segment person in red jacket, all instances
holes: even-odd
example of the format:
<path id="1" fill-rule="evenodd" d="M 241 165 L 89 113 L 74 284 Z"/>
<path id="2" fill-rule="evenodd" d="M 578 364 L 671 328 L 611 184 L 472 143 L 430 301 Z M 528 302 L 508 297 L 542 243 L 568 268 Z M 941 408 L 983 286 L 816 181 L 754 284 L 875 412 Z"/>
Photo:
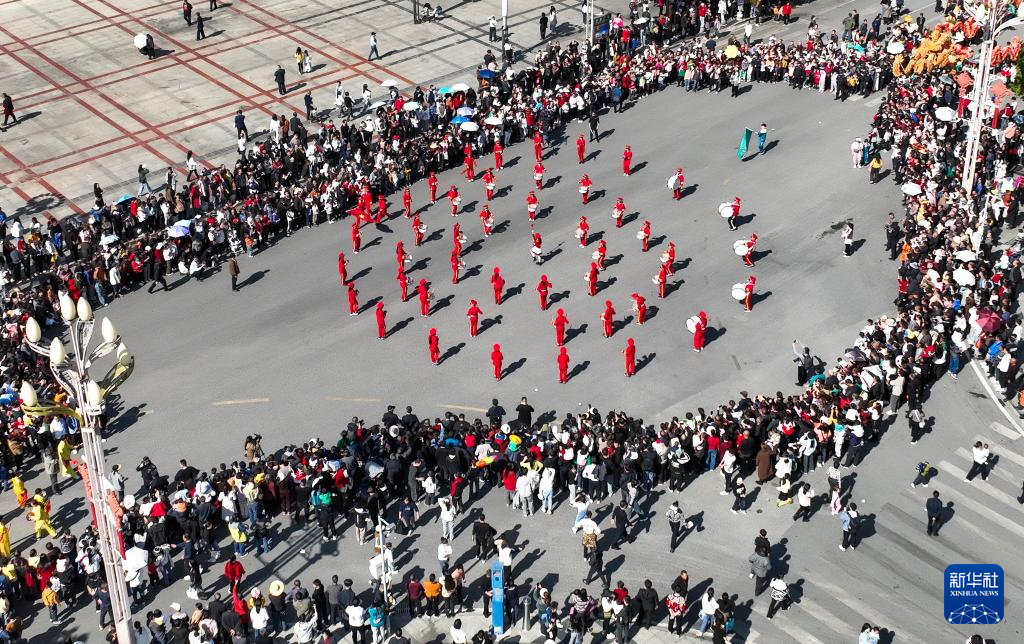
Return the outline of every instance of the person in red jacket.
<path id="1" fill-rule="evenodd" d="M 756 284 L 756 277 L 752 275 L 748 277 L 748 282 L 744 286 L 744 291 L 745 295 L 744 300 L 744 309 L 747 313 L 751 311 L 751 299 L 755 284 Z"/>
<path id="2" fill-rule="evenodd" d="M 638 293 L 634 293 L 630 296 L 634 300 L 633 306 L 633 310 L 636 314 L 636 325 L 642 325 L 645 323 L 647 310 L 646 299 Z"/>
<path id="3" fill-rule="evenodd" d="M 633 338 L 628 338 L 626 348 L 621 352 L 624 356 L 624 369 L 626 377 L 632 377 L 635 373 L 635 360 L 636 352 L 635 343 Z"/>
<path id="4" fill-rule="evenodd" d="M 658 289 L 658 293 L 659 299 L 664 299 L 666 296 L 666 290 L 668 274 L 667 264 L 662 264 L 655 279 Z"/>
<path id="5" fill-rule="evenodd" d="M 611 337 L 613 333 L 614 317 L 616 312 L 611 301 L 607 300 L 605 303 L 605 308 L 600 317 L 602 324 L 602 330 L 603 336 L 607 338 Z"/>
<path id="6" fill-rule="evenodd" d="M 535 164 L 533 169 L 534 171 L 534 175 L 535 185 L 537 190 L 541 190 L 543 187 L 545 167 L 539 159 Z"/>
<path id="7" fill-rule="evenodd" d="M 351 237 L 353 252 L 354 254 L 358 254 L 361 247 L 361 240 L 360 221 L 358 217 L 353 220 L 351 231 Z"/>
<path id="8" fill-rule="evenodd" d="M 599 271 L 605 270 L 605 266 L 604 263 L 606 259 L 607 247 L 605 240 L 601 239 L 596 250 L 593 255 Z"/>
<path id="9" fill-rule="evenodd" d="M 685 180 L 682 167 L 678 167 L 673 183 L 673 198 L 679 201 L 682 197 L 682 193 L 685 182 Z"/>
<path id="10" fill-rule="evenodd" d="M 693 341 L 693 349 L 695 352 L 699 352 L 704 348 L 705 340 L 705 335 L 707 327 L 707 313 L 701 310 L 698 315 L 698 320 L 696 324 Z"/>
<path id="11" fill-rule="evenodd" d="M 626 145 L 623 154 L 623 174 L 628 177 L 630 174 L 631 159 L 632 161 L 633 154 L 629 145 Z"/>
<path id="12" fill-rule="evenodd" d="M 430 328 L 428 335 L 428 348 L 430 360 L 433 365 L 438 365 L 440 360 L 439 338 L 438 337 L 436 328 Z"/>
<path id="13" fill-rule="evenodd" d="M 461 203 L 461 198 L 458 190 L 455 185 L 451 185 L 447 195 L 450 202 L 451 214 L 452 217 L 457 217 L 459 204 Z"/>
<path id="14" fill-rule="evenodd" d="M 535 154 L 535 161 L 542 161 L 543 141 L 543 137 L 539 129 L 537 129 L 533 138 L 533 142 Z"/>
<path id="15" fill-rule="evenodd" d="M 469 321 L 469 333 L 471 337 L 476 337 L 478 333 L 478 324 L 480 315 L 483 313 L 475 299 L 471 299 L 469 308 L 468 309 L 466 315 Z"/>
<path id="16" fill-rule="evenodd" d="M 562 346 L 559 351 L 556 361 L 557 361 L 559 377 L 559 383 L 563 384 L 567 382 L 568 376 L 568 371 L 570 359 L 566 347 Z"/>
<path id="17" fill-rule="evenodd" d="M 542 274 L 536 288 L 539 295 L 540 308 L 542 311 L 547 309 L 548 305 L 548 297 L 549 291 L 552 286 L 551 282 L 547 278 L 546 274 Z"/>
<path id="18" fill-rule="evenodd" d="M 420 305 L 421 317 L 426 317 L 430 315 L 430 302 L 432 295 L 430 292 L 428 284 L 426 280 L 421 278 L 418 284 L 417 289 Z"/>
<path id="19" fill-rule="evenodd" d="M 493 198 L 495 185 L 495 178 L 491 168 L 487 168 L 484 173 L 482 178 L 485 188 L 486 200 L 489 201 Z"/>
<path id="20" fill-rule="evenodd" d="M 404 215 L 407 218 L 411 217 L 412 215 L 411 207 L 412 203 L 410 187 L 406 186 L 403 191 L 402 199 Z"/>
<path id="21" fill-rule="evenodd" d="M 387 334 L 386 321 L 386 313 L 383 302 L 377 302 L 376 307 L 375 314 L 377 326 L 378 338 L 380 340 L 384 340 Z"/>
<path id="22" fill-rule="evenodd" d="M 581 215 L 576 231 L 576 235 L 579 240 L 580 248 L 586 248 L 589 229 L 589 224 L 585 216 Z"/>
<path id="23" fill-rule="evenodd" d="M 462 245 L 466 240 L 465 236 L 461 232 L 460 224 L 456 222 L 453 227 L 452 231 L 453 247 L 461 257 Z"/>
<path id="24" fill-rule="evenodd" d="M 423 224 L 419 214 L 413 216 L 411 224 L 412 230 L 414 234 L 414 246 L 418 247 L 422 245 L 427 227 Z"/>
<path id="25" fill-rule="evenodd" d="M 613 207 L 613 211 L 612 215 L 616 228 L 622 228 L 624 215 L 626 209 L 623 198 L 621 196 L 617 198 L 616 204 Z"/>
<path id="26" fill-rule="evenodd" d="M 559 308 L 556 312 L 556 317 L 552 320 L 552 324 L 556 332 L 556 346 L 560 346 L 564 345 L 565 337 L 565 332 L 568 325 L 569 321 L 563 309 Z"/>
<path id="27" fill-rule="evenodd" d="M 727 220 L 728 225 L 730 230 L 737 230 L 736 220 L 740 212 L 741 204 L 741 198 L 737 196 L 731 204 L 731 212 Z"/>
<path id="28" fill-rule="evenodd" d="M 229 587 L 233 592 L 241 581 L 245 573 L 245 569 L 237 559 L 236 555 L 232 554 L 226 563 L 224 569 L 224 574 L 229 583 Z"/>
<path id="29" fill-rule="evenodd" d="M 676 253 L 674 242 L 669 241 L 666 250 L 661 256 L 662 262 L 666 268 L 667 275 L 670 276 L 674 275 L 674 265 Z"/>
<path id="30" fill-rule="evenodd" d="M 490 280 L 492 287 L 495 303 L 495 304 L 500 305 L 503 297 L 503 288 L 505 284 L 505 281 L 500 271 L 500 267 L 494 267 Z"/>
<path id="31" fill-rule="evenodd" d="M 348 282 L 348 289 L 347 293 L 349 310 L 349 315 L 354 316 L 358 315 L 359 309 L 358 296 L 358 292 L 355 286 L 354 282 Z"/>
<path id="32" fill-rule="evenodd" d="M 528 210 L 528 217 L 532 223 L 535 219 L 538 206 L 538 200 L 533 190 L 531 190 L 526 197 L 526 202 Z"/>
<path id="33" fill-rule="evenodd" d="M 377 207 L 377 213 L 375 223 L 379 223 L 385 221 L 388 217 L 387 202 L 383 192 L 379 195 Z"/>
<path id="34" fill-rule="evenodd" d="M 580 133 L 578 137 L 576 142 L 576 146 L 578 161 L 580 164 L 584 163 L 586 150 L 586 139 L 583 133 Z"/>
<path id="35" fill-rule="evenodd" d="M 340 280 L 340 284 L 342 285 L 346 284 L 347 280 L 347 261 L 345 257 L 343 252 L 338 252 L 338 269 Z"/>
<path id="36" fill-rule="evenodd" d="M 463 149 L 464 157 L 464 164 L 465 176 L 469 182 L 473 182 L 475 179 L 475 160 L 471 146 L 468 142 Z"/>
<path id="37" fill-rule="evenodd" d="M 400 266 L 396 274 L 396 279 L 400 288 L 401 301 L 404 302 L 408 300 L 408 288 L 410 284 L 410 279 L 405 272 L 404 266 Z"/>
<path id="38" fill-rule="evenodd" d="M 642 248 L 643 252 L 647 252 L 649 249 L 649 244 L 651 233 L 651 223 L 649 220 L 645 220 L 639 233 L 638 236 L 642 243 Z"/>
<path id="39" fill-rule="evenodd" d="M 751 257 L 756 245 L 758 238 L 756 234 L 752 234 L 750 239 L 746 243 L 747 252 L 743 255 L 743 260 L 746 266 L 751 267 L 755 265 Z"/>
<path id="40" fill-rule="evenodd" d="M 595 296 L 597 291 L 597 284 L 599 271 L 596 263 L 592 262 L 591 266 L 587 273 L 586 278 L 588 285 L 588 295 Z"/>
<path id="41" fill-rule="evenodd" d="M 579 191 L 582 197 L 582 203 L 585 205 L 588 201 L 589 193 L 590 189 L 593 185 L 591 180 L 587 174 L 584 174 L 581 178 L 579 184 Z"/>
<path id="42" fill-rule="evenodd" d="M 492 233 L 492 227 L 494 223 L 493 216 L 486 202 L 482 207 L 479 216 L 481 220 L 484 237 L 489 237 Z"/>
<path id="43" fill-rule="evenodd" d="M 398 266 L 402 266 L 411 260 L 411 256 L 405 251 L 403 241 L 400 240 L 396 242 L 395 252 L 396 258 L 396 263 Z"/>
<path id="44" fill-rule="evenodd" d="M 435 204 L 436 200 L 437 188 L 438 184 L 438 180 L 434 171 L 431 171 L 428 177 L 427 181 L 429 189 L 431 204 Z"/>
<path id="45" fill-rule="evenodd" d="M 496 140 L 493 147 L 494 165 L 497 171 L 503 170 L 503 147 L 500 141 Z"/>
<path id="46" fill-rule="evenodd" d="M 503 356 L 500 344 L 496 343 L 493 345 L 490 357 L 492 363 L 495 381 L 500 381 L 502 372 L 502 366 Z"/>
<path id="47" fill-rule="evenodd" d="M 460 270 L 463 265 L 457 248 L 453 248 L 450 259 L 450 262 L 452 274 L 452 284 L 458 284 Z"/>

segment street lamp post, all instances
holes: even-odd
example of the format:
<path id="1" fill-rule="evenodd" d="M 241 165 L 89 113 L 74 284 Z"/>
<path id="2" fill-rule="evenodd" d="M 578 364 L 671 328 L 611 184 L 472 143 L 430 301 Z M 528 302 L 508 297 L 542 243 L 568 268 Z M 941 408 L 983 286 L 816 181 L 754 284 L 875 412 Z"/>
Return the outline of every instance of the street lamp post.
<path id="1" fill-rule="evenodd" d="M 100 552 L 104 563 L 114 622 L 119 644 L 135 644 L 131 626 L 131 614 L 119 535 L 120 526 L 105 498 L 106 468 L 101 438 L 97 430 L 98 420 L 103 411 L 104 397 L 130 377 L 135 362 L 110 319 L 105 317 L 100 326 L 103 342 L 90 352 L 89 345 L 95 323 L 92 307 L 84 296 L 76 304 L 67 293 L 60 297 L 60 315 L 68 323 L 72 354 L 68 354 L 60 338 L 54 338 L 48 347 L 41 345 L 41 328 L 35 319 L 29 318 L 25 325 L 25 336 L 29 347 L 36 353 L 49 358 L 51 371 L 59 384 L 75 401 L 82 431 L 84 459 L 88 470 L 90 484 L 88 493 L 98 531 Z M 71 409 L 60 407 L 49 401 L 40 401 L 32 385 L 25 380 L 21 388 L 22 407 L 29 414 L 35 409 L 53 413 L 75 414 Z M 95 361 L 115 351 L 117 358 L 115 363 L 101 380 L 92 379 L 89 371 Z"/>
<path id="2" fill-rule="evenodd" d="M 969 193 L 972 189 L 976 174 L 978 149 L 984 118 L 985 105 L 988 98 L 988 87 L 991 70 L 992 53 L 997 35 L 1006 29 L 1024 24 L 1024 19 L 1017 17 L 1006 19 L 1007 15 L 1002 6 L 995 3 L 986 2 L 967 8 L 975 20 L 982 26 L 984 37 L 980 50 L 978 68 L 975 75 L 972 96 L 973 105 L 964 155 L 965 163 L 961 185 L 962 189 Z"/>

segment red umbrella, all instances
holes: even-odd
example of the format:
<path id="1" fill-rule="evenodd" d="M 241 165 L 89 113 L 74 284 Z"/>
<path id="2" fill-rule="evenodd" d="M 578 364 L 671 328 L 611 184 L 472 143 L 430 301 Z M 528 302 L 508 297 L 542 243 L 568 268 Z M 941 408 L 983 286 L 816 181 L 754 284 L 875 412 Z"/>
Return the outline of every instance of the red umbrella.
<path id="1" fill-rule="evenodd" d="M 977 323 L 984 333 L 991 333 L 999 329 L 1002 325 L 1002 321 L 998 314 L 990 310 L 983 310 L 979 312 Z"/>

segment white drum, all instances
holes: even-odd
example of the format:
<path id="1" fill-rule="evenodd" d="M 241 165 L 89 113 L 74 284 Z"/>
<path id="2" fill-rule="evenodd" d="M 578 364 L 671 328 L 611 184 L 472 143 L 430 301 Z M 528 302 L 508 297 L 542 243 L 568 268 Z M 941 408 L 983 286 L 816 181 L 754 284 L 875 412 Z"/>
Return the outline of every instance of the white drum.
<path id="1" fill-rule="evenodd" d="M 745 285 L 744 283 L 737 283 L 732 286 L 731 294 L 733 298 L 740 301 L 744 300 L 746 296 Z"/>
<path id="2" fill-rule="evenodd" d="M 700 320 L 697 315 L 691 317 L 686 320 L 686 327 L 689 332 L 695 333 Z"/>

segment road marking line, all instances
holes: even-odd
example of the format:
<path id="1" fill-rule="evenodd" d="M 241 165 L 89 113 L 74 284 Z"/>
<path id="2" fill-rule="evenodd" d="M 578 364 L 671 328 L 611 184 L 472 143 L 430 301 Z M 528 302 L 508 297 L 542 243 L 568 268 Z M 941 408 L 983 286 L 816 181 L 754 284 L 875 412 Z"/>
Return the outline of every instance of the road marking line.
<path id="1" fill-rule="evenodd" d="M 992 422 L 989 426 L 991 429 L 1011 440 L 1015 441 L 1021 439 L 1021 434 L 1014 431 L 999 422 Z"/>
<path id="2" fill-rule="evenodd" d="M 1010 483 L 1016 488 L 1020 478 L 1010 473 L 1002 463 L 996 467 L 989 470 L 989 476 L 996 476 Z M 964 459 L 969 463 L 973 462 L 973 453 L 964 448 L 958 448 L 956 454 Z M 1000 453 L 995 456 L 1001 457 L 1004 454 Z"/>
<path id="3" fill-rule="evenodd" d="M 942 489 L 949 494 L 959 498 L 963 502 L 975 513 L 987 515 L 993 522 L 998 524 L 1021 537 L 1024 537 L 1024 527 L 1014 521 L 1009 519 L 999 512 L 985 505 L 977 503 L 958 489 L 933 479 L 931 484 L 935 487 Z M 1003 497 L 1010 497 L 985 485 L 974 485 L 973 488 L 981 491 L 991 497 L 1008 504 L 1017 509 L 1018 503 L 1008 501 Z M 939 464 L 951 472 L 959 472 L 962 477 L 965 473 L 954 466 L 944 461 Z"/>
<path id="4" fill-rule="evenodd" d="M 859 617 L 859 621 L 879 622 L 885 624 L 898 624 L 902 622 L 880 611 L 877 607 L 869 606 L 860 600 L 845 588 L 841 588 L 822 580 L 814 580 L 812 583 L 827 591 L 834 597 L 858 613 Z M 800 597 L 803 604 L 804 598 L 808 593 L 805 591 L 804 596 Z"/>
<path id="5" fill-rule="evenodd" d="M 992 388 L 986 376 L 983 374 L 975 361 L 970 362 L 973 371 L 986 390 L 990 398 L 999 410 L 1009 422 L 1011 427 L 1016 430 L 1019 434 L 1024 435 L 1024 429 L 1022 429 L 1005 408 Z"/>
<path id="6" fill-rule="evenodd" d="M 250 399 L 243 399 L 233 400 L 217 401 L 210 404 L 213 406 L 225 406 L 249 404 L 270 402 L 270 398 L 254 398 Z"/>
<path id="7" fill-rule="evenodd" d="M 324 399 L 328 401 L 358 402 L 363 402 L 378 403 L 382 402 L 382 399 L 376 398 L 352 397 L 326 396 Z"/>
<path id="8" fill-rule="evenodd" d="M 837 634 L 847 633 L 851 631 L 851 625 L 838 618 L 804 594 L 800 599 L 801 608 L 805 608 L 809 614 L 832 630 Z"/>
<path id="9" fill-rule="evenodd" d="M 455 409 L 468 411 L 472 411 L 481 413 L 485 413 L 489 410 L 483 408 L 451 404 L 441 403 L 437 403 L 436 407 L 447 409 Z"/>
<path id="10" fill-rule="evenodd" d="M 1024 457 L 1023 457 L 1008 449 L 1006 450 L 1000 450 L 996 455 L 1001 458 L 1005 457 L 1019 466 L 1024 468 Z M 986 439 L 980 436 L 976 436 L 974 441 L 981 441 L 985 444 Z M 973 460 L 973 454 L 972 452 L 970 459 Z"/>
<path id="11" fill-rule="evenodd" d="M 806 644 L 824 644 L 821 640 L 815 637 L 794 624 L 791 619 L 785 619 L 785 626 L 781 629 L 789 634 L 794 635 L 794 640 Z M 785 611 L 779 611 L 776 615 L 776 617 L 787 615 L 787 612 L 793 610 L 793 604 Z M 801 597 L 801 604 L 804 603 L 805 598 Z M 807 614 L 813 614 L 809 610 Z M 846 624 L 843 628 L 846 629 Z"/>

